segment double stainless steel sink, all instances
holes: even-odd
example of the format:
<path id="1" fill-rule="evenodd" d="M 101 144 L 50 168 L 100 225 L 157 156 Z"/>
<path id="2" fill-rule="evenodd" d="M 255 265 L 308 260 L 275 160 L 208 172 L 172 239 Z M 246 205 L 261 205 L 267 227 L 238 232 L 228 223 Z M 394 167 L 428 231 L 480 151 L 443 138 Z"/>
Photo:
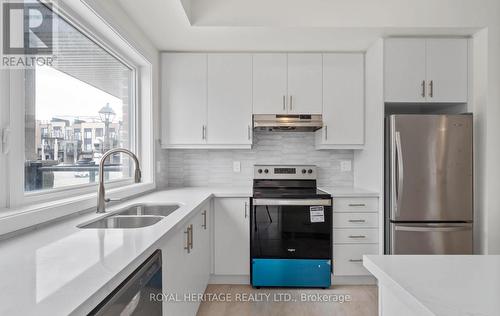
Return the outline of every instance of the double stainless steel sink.
<path id="1" fill-rule="evenodd" d="M 139 228 L 153 225 L 172 213 L 179 208 L 178 204 L 135 204 L 111 213 L 107 216 L 85 224 L 79 225 L 79 228 L 87 229 L 91 228 L 104 229 L 114 229 Z"/>

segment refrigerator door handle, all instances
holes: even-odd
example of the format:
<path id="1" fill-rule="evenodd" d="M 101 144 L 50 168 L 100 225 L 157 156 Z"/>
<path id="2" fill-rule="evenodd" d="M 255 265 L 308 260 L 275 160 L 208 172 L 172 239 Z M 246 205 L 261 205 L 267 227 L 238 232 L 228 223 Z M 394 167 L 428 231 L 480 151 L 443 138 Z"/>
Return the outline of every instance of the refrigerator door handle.
<path id="1" fill-rule="evenodd" d="M 470 230 L 472 229 L 470 225 L 458 226 L 408 226 L 396 225 L 395 228 L 396 231 L 420 232 L 450 232 L 465 231 Z"/>
<path id="2" fill-rule="evenodd" d="M 397 169 L 397 181 L 395 199 L 396 197 L 396 218 L 398 217 L 399 213 L 401 197 L 403 189 L 404 177 L 403 161 L 402 154 L 401 138 L 400 133 L 399 131 L 396 131 L 395 134 L 396 155 Z"/>

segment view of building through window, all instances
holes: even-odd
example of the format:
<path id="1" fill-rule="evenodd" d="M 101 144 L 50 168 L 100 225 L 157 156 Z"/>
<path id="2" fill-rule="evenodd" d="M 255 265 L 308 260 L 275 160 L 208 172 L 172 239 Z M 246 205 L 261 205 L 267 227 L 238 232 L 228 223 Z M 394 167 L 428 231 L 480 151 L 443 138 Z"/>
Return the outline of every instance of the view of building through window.
<path id="1" fill-rule="evenodd" d="M 130 102 L 132 70 L 61 18 L 57 18 L 57 30 L 54 35 L 57 39 L 57 65 L 53 67 L 44 66 L 26 70 L 25 107 L 25 191 L 45 190 L 95 182 L 98 178 L 98 165 L 103 154 L 110 149 L 120 147 L 130 148 L 131 127 Z M 105 180 L 112 180 L 130 177 L 129 158 L 116 155 L 107 161 Z"/>

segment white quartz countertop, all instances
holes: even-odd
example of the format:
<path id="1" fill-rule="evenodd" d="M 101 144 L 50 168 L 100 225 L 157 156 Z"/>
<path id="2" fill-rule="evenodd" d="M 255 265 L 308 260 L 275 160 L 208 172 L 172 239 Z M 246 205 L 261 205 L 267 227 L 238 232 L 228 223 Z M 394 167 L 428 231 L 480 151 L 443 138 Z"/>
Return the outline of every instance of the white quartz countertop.
<path id="1" fill-rule="evenodd" d="M 379 193 L 372 191 L 367 190 L 360 188 L 354 187 L 341 186 L 337 187 L 320 187 L 318 188 L 332 195 L 333 198 L 338 197 L 336 198 L 345 197 L 378 197 Z"/>
<path id="2" fill-rule="evenodd" d="M 378 280 L 381 285 L 388 287 L 407 300 L 405 303 L 411 305 L 418 315 L 459 316 L 487 316 L 500 315 L 500 255 L 487 256 L 477 255 L 400 255 L 396 256 L 370 255 L 364 255 L 364 265 Z"/>
<path id="3" fill-rule="evenodd" d="M 108 212 L 120 209 L 126 205 L 140 202 L 151 203 L 179 203 L 181 207 L 161 221 L 154 225 L 138 229 L 80 229 L 75 226 L 103 216 L 93 212 L 71 218 L 0 242 L 0 315 L 38 315 L 76 315 L 87 314 L 156 249 L 161 238 L 168 238 L 168 233 L 190 215 L 198 206 L 212 197 L 250 197 L 252 188 L 240 187 L 211 188 L 191 188 L 171 189 L 148 194 L 109 208 Z"/>
<path id="4" fill-rule="evenodd" d="M 252 187 L 225 187 L 173 188 L 144 195 L 108 208 L 109 213 L 135 203 L 146 203 L 181 204 L 180 208 L 155 225 L 137 229 L 81 229 L 76 226 L 107 215 L 91 212 L 53 223 L 29 232 L 18 235 L 0 242 L 0 315 L 75 315 L 86 314 L 98 304 L 156 249 L 163 238 L 168 238 L 169 232 L 180 225 L 197 207 L 212 197 L 251 197 Z M 379 195 L 364 190 L 352 188 L 323 188 L 334 196 L 375 196 Z"/>

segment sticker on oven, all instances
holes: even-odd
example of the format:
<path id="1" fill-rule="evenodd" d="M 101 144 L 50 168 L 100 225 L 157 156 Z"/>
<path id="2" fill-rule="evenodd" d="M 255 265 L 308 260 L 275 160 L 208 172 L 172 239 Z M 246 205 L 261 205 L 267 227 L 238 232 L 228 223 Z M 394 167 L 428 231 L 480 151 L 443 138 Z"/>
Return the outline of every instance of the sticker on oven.
<path id="1" fill-rule="evenodd" d="M 310 206 L 310 219 L 311 223 L 314 223 L 325 222 L 324 213 L 324 207 L 322 206 Z"/>

